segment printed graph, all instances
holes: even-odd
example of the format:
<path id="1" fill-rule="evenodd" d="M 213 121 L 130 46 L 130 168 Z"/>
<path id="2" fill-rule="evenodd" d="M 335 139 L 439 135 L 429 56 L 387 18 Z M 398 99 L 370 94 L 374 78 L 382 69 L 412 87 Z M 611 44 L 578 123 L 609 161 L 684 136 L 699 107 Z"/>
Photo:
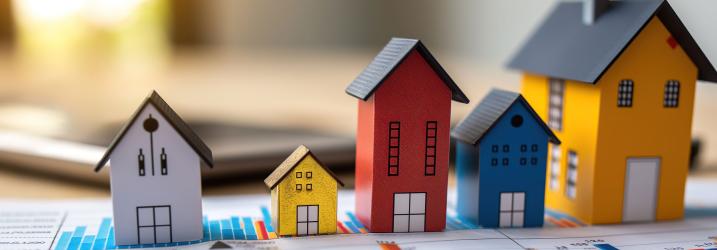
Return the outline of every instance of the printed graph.
<path id="1" fill-rule="evenodd" d="M 209 219 L 206 215 L 203 219 L 203 230 L 204 234 L 201 240 L 182 242 L 116 246 L 114 239 L 114 230 L 112 226 L 112 219 L 108 217 L 102 218 L 96 233 L 88 232 L 88 225 L 75 227 L 71 230 L 61 232 L 54 248 L 56 250 L 86 250 L 119 249 L 157 247 L 171 247 L 195 244 L 203 242 L 221 240 L 263 240 L 274 239 L 278 237 L 272 225 L 270 213 L 267 207 L 261 205 L 261 218 L 255 218 L 244 216 L 231 216 L 220 219 Z M 341 234 L 365 234 L 369 231 L 363 226 L 352 212 L 345 212 L 345 220 L 337 220 L 337 232 Z M 553 227 L 576 227 L 583 225 L 576 220 L 555 212 L 547 212 L 546 217 L 546 226 Z M 475 229 L 479 227 L 463 221 L 450 215 L 447 219 L 446 231 Z"/>

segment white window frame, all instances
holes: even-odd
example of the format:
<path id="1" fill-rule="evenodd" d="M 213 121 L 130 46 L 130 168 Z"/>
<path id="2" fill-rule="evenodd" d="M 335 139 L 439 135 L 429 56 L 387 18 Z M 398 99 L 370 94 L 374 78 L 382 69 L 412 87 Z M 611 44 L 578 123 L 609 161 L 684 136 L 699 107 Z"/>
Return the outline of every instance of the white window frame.
<path id="1" fill-rule="evenodd" d="M 550 78 L 549 81 L 548 120 L 548 125 L 553 129 L 558 131 L 562 131 L 563 127 L 563 113 L 564 105 L 565 83 L 564 79 Z"/>
<path id="2" fill-rule="evenodd" d="M 560 146 L 560 145 L 551 143 L 550 172 L 549 186 L 551 190 L 556 191 L 560 189 L 560 180 L 561 164 L 560 164 L 562 156 L 562 152 Z"/>
<path id="3" fill-rule="evenodd" d="M 568 166 L 566 180 L 566 196 L 572 199 L 576 198 L 577 189 L 576 188 L 578 180 L 578 168 L 579 160 L 577 152 L 569 149 L 568 153 L 567 164 Z"/>

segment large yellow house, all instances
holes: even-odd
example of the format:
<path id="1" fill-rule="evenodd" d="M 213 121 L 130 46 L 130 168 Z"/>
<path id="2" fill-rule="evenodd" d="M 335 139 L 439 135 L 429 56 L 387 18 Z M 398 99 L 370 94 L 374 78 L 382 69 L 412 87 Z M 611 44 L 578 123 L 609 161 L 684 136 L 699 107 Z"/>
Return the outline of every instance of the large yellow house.
<path id="1" fill-rule="evenodd" d="M 549 153 L 546 192 L 546 207 L 571 215 L 588 224 L 599 224 L 677 219 L 683 217 L 683 200 L 689 157 L 696 80 L 717 81 L 717 73 L 668 3 L 661 0 L 633 0 L 623 1 L 589 0 L 581 2 L 563 2 L 558 4 L 544 22 L 511 61 L 509 67 L 524 71 L 521 91 L 524 96 L 561 139 L 562 145 L 552 145 Z"/>
<path id="2" fill-rule="evenodd" d="M 271 207 L 272 225 L 280 236 L 331 234 L 336 233 L 337 227 L 337 194 L 338 186 L 344 184 L 313 155 L 307 147 L 301 145 L 265 179 L 265 183 L 271 190 Z"/>

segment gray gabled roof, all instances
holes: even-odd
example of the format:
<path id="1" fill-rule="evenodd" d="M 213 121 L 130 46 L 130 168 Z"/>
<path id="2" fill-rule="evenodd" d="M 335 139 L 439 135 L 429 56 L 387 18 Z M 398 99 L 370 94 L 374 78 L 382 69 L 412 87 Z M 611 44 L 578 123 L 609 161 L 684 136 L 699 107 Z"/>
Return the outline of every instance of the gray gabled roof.
<path id="1" fill-rule="evenodd" d="M 698 68 L 698 79 L 713 82 L 717 81 L 717 72 L 695 41 L 667 1 L 661 0 L 623 0 L 619 1 L 610 1 L 608 8 L 603 14 L 599 15 L 592 25 L 585 25 L 582 21 L 582 2 L 560 2 L 507 65 L 512 68 L 554 77 L 580 81 L 590 83 L 596 83 L 602 75 L 627 47 L 653 16 L 657 16 L 662 22 Z"/>
<path id="2" fill-rule="evenodd" d="M 153 91 L 143 102 L 131 117 L 129 122 L 124 126 L 110 144 L 107 150 L 101 159 L 97 164 L 95 168 L 96 173 L 109 161 L 111 154 L 130 128 L 138 118 L 142 110 L 149 104 L 153 105 L 158 111 L 167 121 L 189 145 L 209 167 L 213 167 L 213 159 L 211 150 L 209 148 L 179 116 L 158 94 L 156 91 Z"/>
<path id="3" fill-rule="evenodd" d="M 552 131 L 537 114 L 523 97 L 518 93 L 496 89 L 492 89 L 488 94 L 451 132 L 452 137 L 466 143 L 475 145 L 489 131 L 493 128 L 496 123 L 513 104 L 517 102 L 522 102 L 528 111 L 544 130 L 548 135 L 551 142 L 556 144 L 560 144 L 559 140 Z"/>
<path id="4" fill-rule="evenodd" d="M 346 89 L 346 93 L 363 100 L 367 100 L 371 95 L 379 86 L 393 71 L 413 49 L 417 50 L 436 73 L 450 89 L 452 93 L 452 100 L 467 104 L 469 100 L 462 91 L 435 59 L 421 41 L 416 39 L 396 38 L 392 38 L 389 42 L 373 60 L 353 81 Z"/>

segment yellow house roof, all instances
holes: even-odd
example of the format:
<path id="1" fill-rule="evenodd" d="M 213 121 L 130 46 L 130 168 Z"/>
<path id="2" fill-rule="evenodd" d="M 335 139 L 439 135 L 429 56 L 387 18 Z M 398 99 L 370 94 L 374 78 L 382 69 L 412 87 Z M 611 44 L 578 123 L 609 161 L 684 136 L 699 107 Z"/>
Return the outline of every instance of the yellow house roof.
<path id="1" fill-rule="evenodd" d="M 264 181 L 266 185 L 270 188 L 272 188 L 278 184 L 286 175 L 288 173 L 301 162 L 305 157 L 310 155 L 312 158 L 316 160 L 318 164 L 342 186 L 344 186 L 343 182 L 329 169 L 322 163 L 318 159 L 306 146 L 300 145 L 297 149 L 278 166 Z"/>

